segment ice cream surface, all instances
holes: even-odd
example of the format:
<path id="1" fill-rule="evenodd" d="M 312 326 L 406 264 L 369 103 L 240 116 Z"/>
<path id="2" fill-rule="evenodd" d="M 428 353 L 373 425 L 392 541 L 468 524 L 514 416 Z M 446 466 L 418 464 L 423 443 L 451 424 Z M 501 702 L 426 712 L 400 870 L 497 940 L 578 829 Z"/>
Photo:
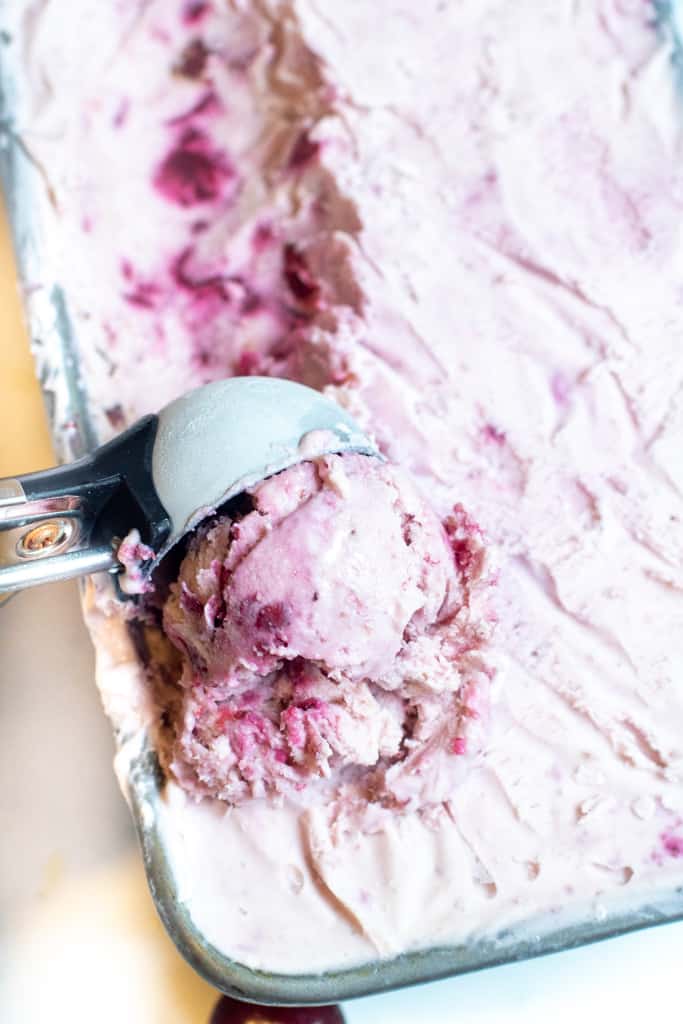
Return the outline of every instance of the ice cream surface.
<path id="1" fill-rule="evenodd" d="M 325 390 L 355 416 L 443 524 L 459 504 L 499 553 L 490 719 L 465 755 L 453 754 L 447 765 L 468 765 L 444 799 L 396 808 L 388 800 L 348 800 L 311 777 L 296 798 L 274 781 L 285 762 L 234 761 L 245 724 L 217 723 L 216 692 L 188 687 L 190 651 L 207 661 L 192 668 L 215 680 L 217 654 L 243 652 L 257 619 L 214 624 L 225 590 L 210 564 L 244 552 L 239 601 L 254 594 L 268 545 L 335 494 L 318 470 L 305 470 L 308 499 L 282 518 L 267 489 L 258 496 L 274 526 L 263 547 L 219 524 L 196 540 L 166 610 L 166 630 L 189 645 L 185 658 L 163 663 L 161 633 L 143 663 L 125 646 L 120 614 L 99 592 L 88 613 L 97 640 L 103 698 L 124 735 L 164 725 L 160 695 L 187 716 L 172 742 L 195 788 L 238 787 L 237 804 L 191 795 L 171 780 L 160 820 L 189 913 L 215 946 L 249 965 L 279 971 L 320 970 L 484 934 L 536 918 L 538 932 L 560 913 L 601 916 L 617 903 L 632 906 L 683 883 L 683 468 L 682 113 L 673 43 L 662 17 L 666 5 L 639 0 L 500 0 L 343 2 L 109 2 L 3 5 L 7 56 L 25 69 L 15 127 L 42 177 L 35 204 L 45 223 L 46 279 L 32 282 L 29 302 L 39 304 L 57 279 L 64 291 L 97 434 L 102 438 L 196 384 L 237 373 L 281 374 Z M 368 747 L 341 750 L 344 714 L 355 714 L 352 745 L 363 735 L 363 713 L 316 693 L 340 718 L 322 746 L 315 708 L 294 697 L 293 665 L 340 669 L 335 696 L 347 686 L 333 647 L 311 659 L 308 644 L 330 596 L 292 625 L 272 609 L 262 618 L 263 658 L 287 691 L 275 706 L 257 692 L 258 711 L 281 744 L 288 744 L 286 715 L 312 729 L 284 753 L 289 770 L 370 775 L 363 756 L 396 749 L 396 695 L 405 693 L 407 674 L 393 690 L 375 664 L 353 696 L 369 693 L 388 729 L 366 735 Z M 411 640 L 421 688 L 442 679 L 436 702 L 453 693 L 460 655 L 439 650 L 448 664 L 434 675 L 431 659 L 444 634 L 436 604 L 417 614 L 437 624 Z M 371 649 L 353 629 L 352 656 L 373 661 L 393 633 L 389 616 Z M 408 581 L 402 615 L 411 611 L 416 567 L 409 554 L 389 567 Z M 195 743 L 215 766 L 215 777 L 201 781 L 191 765 Z M 322 593 L 330 575 L 313 559 L 302 577 Z M 442 556 L 434 567 L 434 598 L 447 591 Z M 286 582 L 266 572 L 269 589 L 284 605 Z M 192 723 L 195 700 L 210 713 L 199 731 Z M 256 777 L 264 779 L 264 795 L 242 799 Z M 297 647 L 301 661 L 284 657 L 282 639 Z M 439 549 L 426 517 L 425 548 Z"/>

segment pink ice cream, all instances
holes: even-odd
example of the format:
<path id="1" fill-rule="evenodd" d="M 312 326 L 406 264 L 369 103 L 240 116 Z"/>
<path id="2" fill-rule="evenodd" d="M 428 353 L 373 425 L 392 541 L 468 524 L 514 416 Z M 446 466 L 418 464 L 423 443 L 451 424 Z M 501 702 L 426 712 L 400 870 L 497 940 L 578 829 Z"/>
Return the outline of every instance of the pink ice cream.
<path id="1" fill-rule="evenodd" d="M 599 918 L 683 886 L 683 305 L 680 226 L 683 218 L 683 114 L 672 35 L 660 17 L 666 5 L 639 0 L 433 0 L 208 2 L 57 0 L 25 5 L 0 2 L 11 36 L 2 58 L 20 70 L 16 129 L 35 170 L 34 214 L 41 219 L 44 253 L 28 296 L 41 345 L 54 321 L 53 286 L 63 289 L 96 430 L 102 439 L 197 384 L 235 374 L 279 374 L 324 390 L 351 412 L 400 472 L 400 507 L 416 512 L 415 550 L 437 555 L 424 596 L 415 582 L 427 568 L 401 540 L 395 513 L 386 509 L 388 479 L 377 480 L 378 501 L 345 504 L 330 480 L 309 468 L 303 505 L 267 485 L 255 498 L 266 512 L 198 538 L 165 615 L 168 633 L 189 645 L 183 657 L 152 622 L 132 646 L 122 608 L 100 583 L 89 594 L 88 618 L 96 639 L 100 688 L 121 742 L 121 777 L 149 735 L 167 760 L 166 795 L 156 814 L 189 915 L 214 946 L 243 963 L 270 971 L 325 970 L 513 928 L 535 935 L 560 919 Z M 317 560 L 308 530 L 278 547 L 305 515 L 338 500 L 340 561 L 325 543 Z M 487 575 L 464 582 L 480 551 L 477 522 L 499 558 L 495 632 L 488 639 Z M 277 566 L 295 557 L 310 604 Z M 351 554 L 381 529 L 381 543 L 351 572 Z M 346 627 L 340 613 L 373 619 L 373 636 Z M 407 590 L 367 574 L 369 556 Z M 229 581 L 210 567 L 243 557 Z M 457 553 L 454 570 L 438 519 Z M 373 772 L 379 775 L 378 799 L 367 793 Z M 332 603 L 336 591 L 361 599 Z"/>
<path id="2" fill-rule="evenodd" d="M 450 792 L 480 746 L 492 669 L 485 661 L 493 616 L 486 602 L 490 583 L 481 533 L 459 507 L 442 524 L 400 470 L 363 456 L 332 456 L 313 463 L 303 463 L 258 486 L 252 493 L 254 510 L 239 520 L 222 519 L 197 531 L 163 611 L 164 632 L 183 653 L 183 691 L 171 763 L 174 774 L 191 791 L 236 803 L 268 793 L 297 793 L 313 781 L 325 780 L 328 791 L 344 783 L 347 793 L 401 809 L 442 801 Z"/>

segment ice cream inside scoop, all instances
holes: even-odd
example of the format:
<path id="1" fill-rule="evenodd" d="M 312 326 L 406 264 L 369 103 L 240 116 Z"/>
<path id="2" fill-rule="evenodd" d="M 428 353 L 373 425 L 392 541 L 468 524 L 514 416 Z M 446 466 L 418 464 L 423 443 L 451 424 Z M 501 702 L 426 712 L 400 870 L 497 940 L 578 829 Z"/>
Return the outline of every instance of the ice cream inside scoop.
<path id="1" fill-rule="evenodd" d="M 233 802 L 275 791 L 300 790 L 311 780 L 351 781 L 364 795 L 394 804 L 422 802 L 423 776 L 406 792 L 398 768 L 431 743 L 436 761 L 444 750 L 453 770 L 467 747 L 467 725 L 479 719 L 483 673 L 478 662 L 491 625 L 475 599 L 479 589 L 488 591 L 483 545 L 478 530 L 459 509 L 443 523 L 398 469 L 365 456 L 332 456 L 301 464 L 259 485 L 252 493 L 253 510 L 238 519 L 223 517 L 201 529 L 193 539 L 163 610 L 164 631 L 183 656 L 182 699 L 175 730 L 171 769 L 189 787 Z"/>

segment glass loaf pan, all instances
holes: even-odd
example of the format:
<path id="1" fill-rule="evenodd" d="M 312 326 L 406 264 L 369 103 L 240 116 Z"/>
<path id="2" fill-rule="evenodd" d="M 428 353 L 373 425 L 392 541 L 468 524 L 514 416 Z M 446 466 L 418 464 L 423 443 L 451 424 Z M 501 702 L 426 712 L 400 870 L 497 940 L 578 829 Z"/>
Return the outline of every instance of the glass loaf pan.
<path id="1" fill-rule="evenodd" d="M 571 920 L 548 914 L 493 936 L 478 938 L 463 944 L 410 953 L 384 961 L 374 961 L 355 968 L 312 975 L 286 975 L 256 971 L 226 957 L 202 941 L 183 903 L 179 902 L 171 866 L 158 829 L 155 810 L 161 798 L 163 781 L 153 749 L 149 745 L 132 764 L 128 794 L 152 895 L 161 918 L 181 953 L 206 980 L 225 993 L 266 1003 L 289 1004 L 328 1003 L 454 975 L 571 948 L 657 924 L 683 919 L 683 889 L 654 891 L 642 905 L 615 908 L 599 920 L 587 910 L 581 918 L 573 908 Z M 39 168 L 35 167 L 13 128 L 17 78 L 0 48 L 0 174 L 12 229 L 36 370 L 45 397 L 53 439 L 60 461 L 72 460 L 96 446 L 97 438 L 88 414 L 88 402 L 79 373 L 78 338 L 74 336 L 68 312 L 68 298 L 61 288 L 57 271 L 48 260 L 49 196 Z M 675 6 L 661 5 L 661 13 L 675 14 Z"/>

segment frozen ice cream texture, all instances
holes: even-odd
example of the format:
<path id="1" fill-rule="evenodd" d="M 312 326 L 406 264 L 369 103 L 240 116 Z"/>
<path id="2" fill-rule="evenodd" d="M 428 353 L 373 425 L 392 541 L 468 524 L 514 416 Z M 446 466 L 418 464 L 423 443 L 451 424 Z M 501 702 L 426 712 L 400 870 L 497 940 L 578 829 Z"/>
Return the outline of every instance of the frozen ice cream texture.
<path id="1" fill-rule="evenodd" d="M 328 392 L 375 438 L 389 463 L 370 481 L 352 461 L 313 462 L 256 489 L 241 516 L 212 522 L 196 536 L 164 608 L 164 628 L 147 629 L 145 644 L 132 649 L 122 610 L 100 589 L 89 600 L 101 692 L 122 740 L 121 776 L 145 735 L 157 742 L 168 777 L 156 814 L 189 915 L 214 946 L 252 968 L 298 972 L 324 970 L 527 925 L 537 934 L 560 917 L 595 920 L 616 906 L 633 908 L 683 884 L 683 558 L 681 222 L 683 115 L 663 5 L 641 0 L 492 0 L 220 2 L 45 0 L 37 5 L 4 4 L 12 39 L 2 54 L 22 68 L 16 130 L 49 185 L 34 197 L 77 341 L 81 375 L 99 439 L 203 382 L 249 373 L 287 377 Z M 29 293 L 43 319 L 52 282 Z M 498 579 L 488 566 L 490 548 L 501 565 Z"/>
<path id="2" fill-rule="evenodd" d="M 480 531 L 458 507 L 442 523 L 400 470 L 362 455 L 334 456 L 302 463 L 259 485 L 252 493 L 253 510 L 238 519 L 223 518 L 197 531 L 163 608 L 163 630 L 183 656 L 183 702 L 171 763 L 174 774 L 190 790 L 234 803 L 265 794 L 298 792 L 314 780 L 346 785 L 360 796 L 395 808 L 413 808 L 445 799 L 463 770 L 462 757 L 478 750 L 491 670 L 485 659 L 493 621 L 488 602 L 491 581 Z"/>

